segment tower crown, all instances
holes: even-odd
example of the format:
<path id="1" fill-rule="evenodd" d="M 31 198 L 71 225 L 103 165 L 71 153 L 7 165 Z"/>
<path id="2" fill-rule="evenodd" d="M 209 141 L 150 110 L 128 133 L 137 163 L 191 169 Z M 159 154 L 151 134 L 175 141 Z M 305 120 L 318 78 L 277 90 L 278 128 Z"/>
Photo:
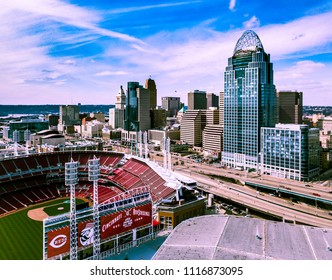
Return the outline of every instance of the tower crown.
<path id="1" fill-rule="evenodd" d="M 118 93 L 119 96 L 125 95 L 122 84 L 120 87 L 120 89 Z"/>
<path id="2" fill-rule="evenodd" d="M 237 42 L 235 47 L 234 49 L 233 56 L 242 56 L 252 52 L 263 51 L 264 51 L 264 49 L 259 37 L 258 36 L 255 32 L 251 30 L 246 30 L 242 35 Z"/>

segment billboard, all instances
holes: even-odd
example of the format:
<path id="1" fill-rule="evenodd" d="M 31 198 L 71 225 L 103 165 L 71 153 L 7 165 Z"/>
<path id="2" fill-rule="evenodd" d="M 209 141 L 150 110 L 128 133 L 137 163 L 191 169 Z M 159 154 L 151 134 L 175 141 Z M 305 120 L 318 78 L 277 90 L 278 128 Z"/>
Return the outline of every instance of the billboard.
<path id="1" fill-rule="evenodd" d="M 48 255 L 49 258 L 68 252 L 70 249 L 70 228 L 71 227 L 67 226 L 66 227 L 62 227 L 58 229 L 50 231 L 47 233 L 48 243 L 47 247 Z"/>
<path id="2" fill-rule="evenodd" d="M 111 236 L 125 232 L 144 225 L 151 224 L 152 220 L 152 207 L 151 203 L 147 203 L 149 204 L 142 205 L 127 209 L 107 215 L 101 217 L 101 223 L 100 236 L 102 240 Z"/>
<path id="3" fill-rule="evenodd" d="M 149 203 L 129 208 L 107 215 L 101 216 L 100 219 L 100 239 L 102 240 L 110 237 L 133 229 L 139 227 L 153 223 L 152 222 L 152 205 L 150 201 Z M 47 257 L 49 258 L 66 253 L 70 251 L 70 227 L 69 224 L 60 228 L 51 230 L 47 232 Z M 94 236 L 93 222 L 92 217 L 83 221 L 78 221 L 77 227 L 78 231 L 78 248 L 93 246 Z"/>

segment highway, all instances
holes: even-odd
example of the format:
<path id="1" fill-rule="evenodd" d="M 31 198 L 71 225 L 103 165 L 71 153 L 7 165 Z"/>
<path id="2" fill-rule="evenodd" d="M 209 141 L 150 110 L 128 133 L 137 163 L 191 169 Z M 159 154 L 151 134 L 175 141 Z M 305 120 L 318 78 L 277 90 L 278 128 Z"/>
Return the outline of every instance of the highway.
<path id="1" fill-rule="evenodd" d="M 312 183 L 301 182 L 264 175 L 260 176 L 256 174 L 250 174 L 245 171 L 241 171 L 232 169 L 228 169 L 218 168 L 212 165 L 201 164 L 197 163 L 190 162 L 186 162 L 184 166 L 188 168 L 192 171 L 199 170 L 207 174 L 223 176 L 236 179 L 243 182 L 247 181 L 282 189 L 283 188 L 287 188 L 292 191 L 302 194 L 310 196 L 314 199 L 315 195 L 312 193 L 319 194 L 316 197 L 327 199 L 332 201 L 332 187 L 324 186 Z"/>
<path id="2" fill-rule="evenodd" d="M 326 228 L 332 228 L 332 217 L 326 211 L 304 204 L 293 203 L 280 198 L 267 195 L 257 194 L 256 191 L 247 187 L 212 179 L 199 173 L 196 171 L 181 167 L 176 167 L 176 172 L 190 177 L 199 183 L 199 188 L 205 191 L 230 200 L 242 204 L 247 207 L 258 210 L 264 213 L 282 218 L 280 219 Z"/>
<path id="3" fill-rule="evenodd" d="M 257 173 L 248 173 L 247 171 L 243 171 L 232 169 L 226 169 L 220 168 L 215 166 L 202 163 L 196 163 L 193 159 L 177 156 L 172 155 L 173 168 L 177 169 L 182 168 L 180 169 L 186 168 L 194 172 L 198 170 L 207 174 L 214 175 L 222 176 L 230 178 L 236 179 L 242 182 L 251 182 L 264 185 L 282 189 L 287 190 L 304 195 L 311 197 L 314 201 L 317 198 L 321 198 L 326 200 L 330 200 L 332 205 L 332 187 L 325 186 L 315 183 L 300 182 L 288 179 L 278 178 L 266 175 L 257 175 Z M 156 161 L 163 165 L 163 157 L 156 154 L 159 154 L 155 152 L 151 155 L 152 160 Z M 176 161 L 180 165 L 173 165 Z M 181 160 L 184 163 L 181 166 Z"/>
<path id="4" fill-rule="evenodd" d="M 309 205 L 302 203 L 294 203 L 281 198 L 275 197 L 267 194 L 259 193 L 255 190 L 246 186 L 224 182 L 221 180 L 215 180 L 203 174 L 216 175 L 236 179 L 241 182 L 251 182 L 282 189 L 285 188 L 294 192 L 312 197 L 312 199 L 318 198 L 323 198 L 332 202 L 332 187 L 325 186 L 314 183 L 308 183 L 278 178 L 266 175 L 258 175 L 254 173 L 232 169 L 226 169 L 211 165 L 196 162 L 192 159 L 184 157 L 172 155 L 173 171 L 185 175 L 194 179 L 199 183 L 199 188 L 205 191 L 238 203 L 255 210 L 274 216 L 279 217 L 280 219 L 319 227 L 332 228 L 332 216 L 328 214 L 328 211 Z M 150 155 L 150 160 L 158 162 L 162 167 L 163 163 L 162 152 L 152 152 Z"/>

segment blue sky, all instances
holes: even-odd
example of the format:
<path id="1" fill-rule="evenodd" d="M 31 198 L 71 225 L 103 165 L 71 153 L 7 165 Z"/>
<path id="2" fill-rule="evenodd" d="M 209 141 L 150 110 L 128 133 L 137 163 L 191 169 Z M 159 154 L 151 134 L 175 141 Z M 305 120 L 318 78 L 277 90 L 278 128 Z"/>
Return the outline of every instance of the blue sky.
<path id="1" fill-rule="evenodd" d="M 313 1 L 268 1 L 222 0 L 125 1 L 115 0 L 110 1 L 74 0 L 12 0 L 0 2 L 0 104 L 75 104 L 79 102 L 83 104 L 114 104 L 116 94 L 122 84 L 126 90 L 127 81 L 137 81 L 144 85 L 146 79 L 151 76 L 157 83 L 159 105 L 163 96 L 180 96 L 183 102 L 187 104 L 187 92 L 197 89 L 217 93 L 223 90 L 223 76 L 227 60 L 231 55 L 238 39 L 245 30 L 252 29 L 258 34 L 267 53 L 271 54 L 271 60 L 274 64 L 275 84 L 278 90 L 296 90 L 304 92 L 304 105 L 332 105 L 332 2 L 319 0 Z"/>

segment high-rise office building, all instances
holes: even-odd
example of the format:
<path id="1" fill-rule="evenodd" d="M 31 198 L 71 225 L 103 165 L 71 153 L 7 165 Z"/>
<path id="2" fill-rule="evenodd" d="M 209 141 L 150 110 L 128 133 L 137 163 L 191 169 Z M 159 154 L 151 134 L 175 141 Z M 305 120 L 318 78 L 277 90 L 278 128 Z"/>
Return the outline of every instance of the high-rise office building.
<path id="1" fill-rule="evenodd" d="M 219 118 L 220 116 L 219 111 L 217 107 L 209 107 L 209 109 L 205 111 L 206 117 L 206 125 L 203 131 L 202 132 L 202 137 L 203 151 L 208 152 L 213 155 L 220 158 L 220 154 L 222 147 L 222 135 L 223 129 L 221 125 L 219 123 Z"/>
<path id="2" fill-rule="evenodd" d="M 181 121 L 180 137 L 181 141 L 190 145 L 197 146 L 202 146 L 203 136 L 203 131 L 207 125 L 219 125 L 219 111 L 216 107 L 212 107 L 208 110 L 187 110 L 184 114 Z"/>
<path id="3" fill-rule="evenodd" d="M 277 177 L 285 178 L 302 181 L 310 180 L 319 175 L 320 158 L 319 155 L 320 148 L 319 135 L 319 129 L 315 128 L 310 129 L 307 125 L 285 124 L 278 124 L 273 128 L 262 127 L 261 140 L 262 145 L 261 150 L 261 173 L 267 174 Z"/>
<path id="4" fill-rule="evenodd" d="M 207 93 L 206 96 L 207 102 L 206 100 L 207 104 L 207 108 L 206 109 L 210 108 L 211 107 L 215 107 L 219 108 L 219 97 L 213 93 Z"/>
<path id="5" fill-rule="evenodd" d="M 220 92 L 219 101 L 219 124 L 223 126 L 224 126 L 224 92 Z"/>
<path id="6" fill-rule="evenodd" d="M 65 126 L 77 125 L 81 123 L 79 115 L 79 106 L 77 105 L 60 105 L 59 110 L 59 124 Z"/>
<path id="7" fill-rule="evenodd" d="M 206 125 L 206 110 L 187 110 L 184 114 L 182 118 L 181 124 L 180 135 L 180 140 L 184 143 L 195 146 L 202 146 L 202 132 L 204 129 Z"/>
<path id="8" fill-rule="evenodd" d="M 60 105 L 59 110 L 59 119 L 58 130 L 66 134 L 72 134 L 75 132 L 74 127 L 75 125 L 79 125 L 81 124 L 81 120 L 79 112 L 79 106 L 77 105 Z"/>
<path id="9" fill-rule="evenodd" d="M 157 90 L 155 82 L 153 79 L 150 78 L 146 80 L 145 84 L 145 88 L 149 90 L 150 100 L 150 108 L 148 109 L 155 109 L 157 106 Z"/>
<path id="10" fill-rule="evenodd" d="M 210 107 L 209 109 L 205 111 L 206 117 L 206 124 L 209 125 L 218 125 L 219 123 L 219 111 L 217 107 Z"/>
<path id="11" fill-rule="evenodd" d="M 162 97 L 162 103 L 161 107 L 166 110 L 166 112 L 167 116 L 171 117 L 176 116 L 177 112 L 181 109 L 181 106 L 180 97 Z"/>
<path id="12" fill-rule="evenodd" d="M 151 128 L 151 116 L 150 114 L 151 110 L 146 108 L 151 108 L 150 103 L 150 97 L 149 90 L 142 87 L 141 87 L 137 89 L 138 107 L 138 112 L 139 130 L 144 132 Z"/>
<path id="13" fill-rule="evenodd" d="M 138 82 L 128 82 L 127 85 L 127 90 L 126 109 L 125 116 L 124 129 L 128 131 L 139 131 L 138 112 L 138 103 L 137 90 L 140 86 Z"/>
<path id="14" fill-rule="evenodd" d="M 237 42 L 232 56 L 228 60 L 228 64 L 224 76 L 224 137 L 222 159 L 223 163 L 234 167 L 257 168 L 258 160 L 258 155 L 260 151 L 260 131 L 261 127 L 273 127 L 275 124 L 275 87 L 273 83 L 273 65 L 270 61 L 270 55 L 265 52 L 262 44 L 259 38 L 255 32 L 250 30 L 243 33 L 243 34 Z"/>
<path id="15" fill-rule="evenodd" d="M 116 97 L 115 108 L 111 108 L 109 111 L 109 124 L 112 128 L 113 129 L 120 128 L 124 128 L 125 113 L 126 101 L 126 96 L 124 92 L 123 88 L 121 85 L 119 92 Z"/>
<path id="16" fill-rule="evenodd" d="M 125 93 L 123 89 L 123 87 L 121 84 L 120 89 L 116 97 L 115 108 L 120 109 L 124 109 L 126 105 L 126 97 Z"/>
<path id="17" fill-rule="evenodd" d="M 127 131 L 136 131 L 134 132 L 142 131 L 146 131 L 151 128 L 150 109 L 150 99 L 149 90 L 144 88 L 137 82 L 128 82 L 127 94 L 125 116 L 125 120 L 124 129 Z"/>
<path id="18" fill-rule="evenodd" d="M 319 119 L 318 119 L 317 123 L 317 127 L 325 133 L 323 134 L 332 134 L 332 117 L 323 117 Z"/>
<path id="19" fill-rule="evenodd" d="M 150 112 L 151 124 L 151 128 L 155 129 L 159 128 L 160 129 L 164 128 L 166 124 L 166 110 L 162 108 L 154 108 L 156 109 L 151 109 Z"/>
<path id="20" fill-rule="evenodd" d="M 204 91 L 194 90 L 193 92 L 189 92 L 188 95 L 188 110 L 196 110 L 203 109 L 203 110 L 207 109 L 207 103 L 206 92 Z"/>
<path id="21" fill-rule="evenodd" d="M 288 124 L 301 124 L 302 122 L 303 106 L 303 94 L 302 92 L 292 91 L 278 91 L 277 94 L 279 109 L 278 115 L 279 117 L 278 121 L 279 123 Z"/>
<path id="22" fill-rule="evenodd" d="M 208 123 L 203 131 L 203 148 L 204 152 L 208 152 L 217 157 L 220 157 L 220 154 L 222 150 L 223 144 L 223 128 L 220 124 L 214 125 L 210 125 Z"/>

